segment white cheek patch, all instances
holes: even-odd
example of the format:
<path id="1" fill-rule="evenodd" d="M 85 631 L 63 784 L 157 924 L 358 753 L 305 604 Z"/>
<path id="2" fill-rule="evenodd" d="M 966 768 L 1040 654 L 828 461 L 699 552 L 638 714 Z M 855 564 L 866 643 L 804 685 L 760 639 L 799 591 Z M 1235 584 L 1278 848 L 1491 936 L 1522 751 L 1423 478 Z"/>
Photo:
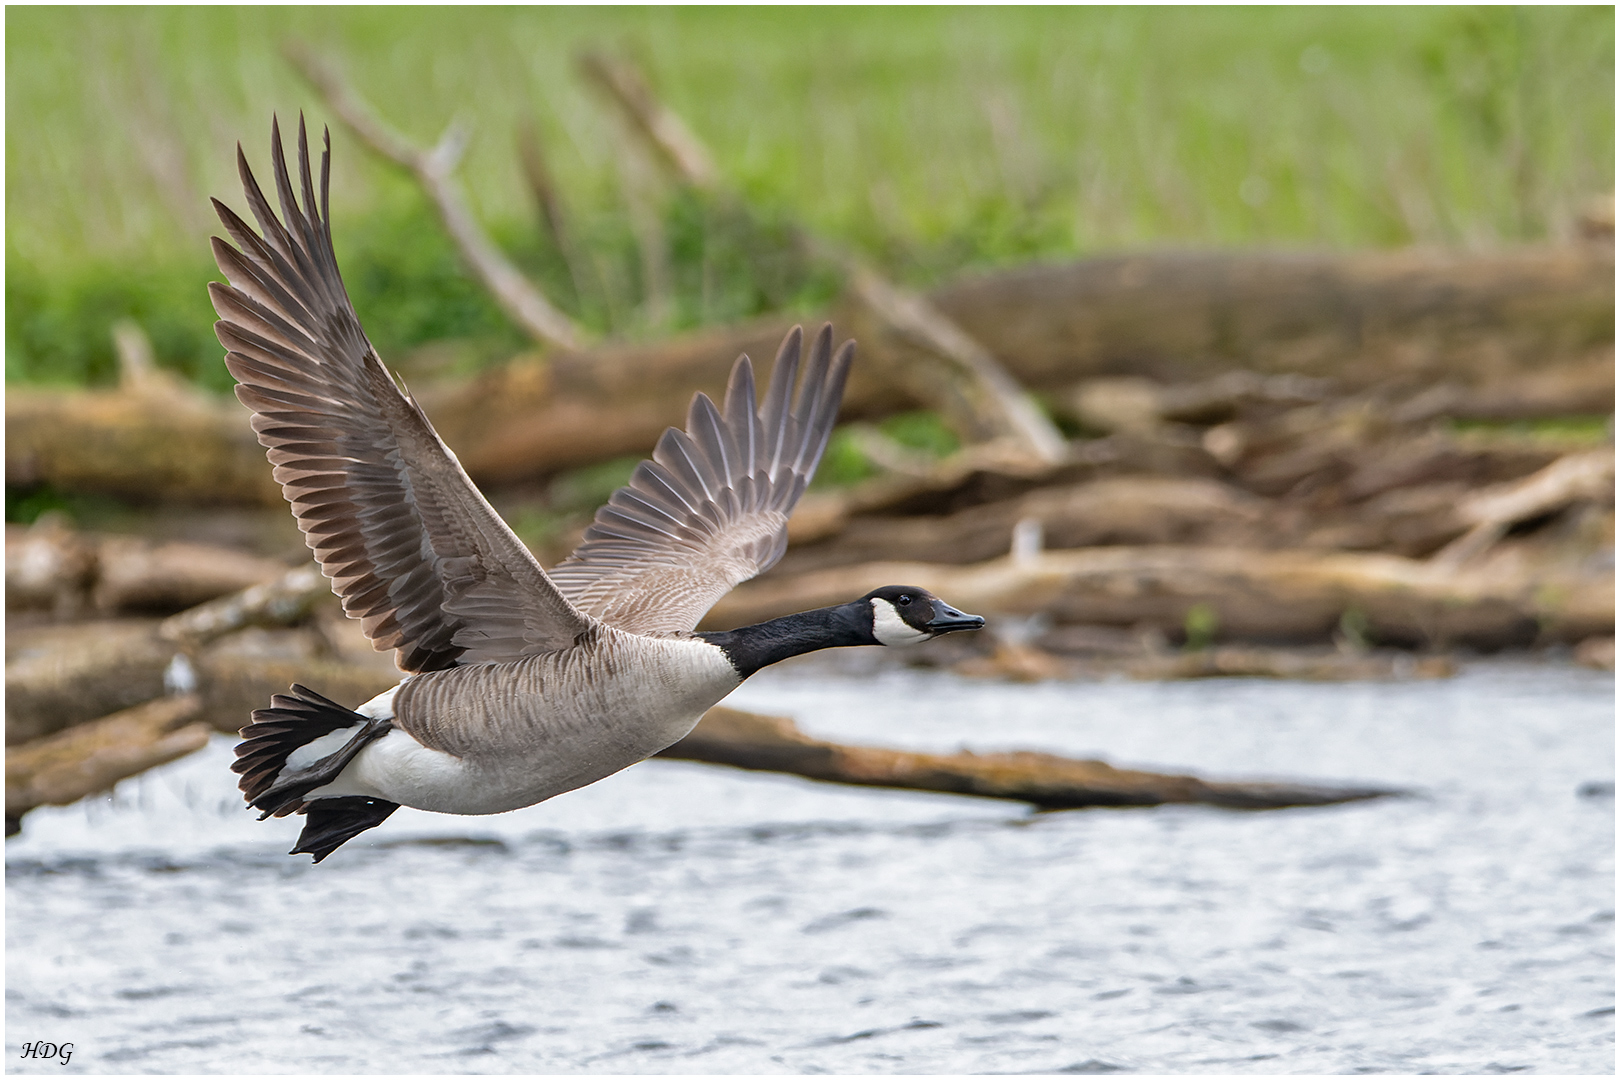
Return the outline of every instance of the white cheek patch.
<path id="1" fill-rule="evenodd" d="M 881 598 L 873 598 L 871 602 L 873 609 L 873 635 L 882 645 L 891 646 L 914 644 L 929 640 L 932 635 L 914 628 L 904 621 L 892 603 Z"/>

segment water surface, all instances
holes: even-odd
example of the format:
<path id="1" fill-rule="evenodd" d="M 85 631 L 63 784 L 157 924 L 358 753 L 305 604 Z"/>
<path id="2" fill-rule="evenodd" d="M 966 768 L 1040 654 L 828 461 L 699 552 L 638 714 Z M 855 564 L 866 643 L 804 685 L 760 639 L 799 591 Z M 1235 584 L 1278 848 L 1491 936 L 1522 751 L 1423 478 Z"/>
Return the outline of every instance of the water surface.
<path id="1" fill-rule="evenodd" d="M 1494 663 L 1445 682 L 1334 685 L 1267 682 L 991 684 L 940 674 L 797 664 L 755 678 L 731 703 L 795 716 L 814 735 L 924 749 L 1039 749 L 1209 776 L 1344 780 L 1414 787 L 1417 798 L 1262 813 L 1183 807 L 1031 814 L 1015 803 L 847 788 L 679 762 L 650 762 L 536 808 L 494 818 L 462 819 L 404 811 L 318 866 L 288 856 L 296 821 L 258 823 L 237 808 L 228 742 L 124 784 L 107 800 L 32 813 L 7 848 L 7 1044 L 13 1072 L 604 1072 L 1612 1073 L 1613 1069 L 1613 799 L 1613 677 L 1564 667 Z M 16 1059 L 21 1042 L 74 1042 L 70 1065 Z"/>

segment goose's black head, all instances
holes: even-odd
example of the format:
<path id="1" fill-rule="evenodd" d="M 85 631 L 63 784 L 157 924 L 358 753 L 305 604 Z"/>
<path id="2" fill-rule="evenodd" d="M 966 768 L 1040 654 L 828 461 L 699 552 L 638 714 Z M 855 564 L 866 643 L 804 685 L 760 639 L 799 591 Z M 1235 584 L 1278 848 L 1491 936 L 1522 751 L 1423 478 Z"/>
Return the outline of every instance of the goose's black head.
<path id="1" fill-rule="evenodd" d="M 986 624 L 983 617 L 961 612 L 926 590 L 910 586 L 886 586 L 868 593 L 861 601 L 870 608 L 873 640 L 887 646 L 917 643 L 951 632 L 981 629 Z"/>
<path id="2" fill-rule="evenodd" d="M 786 616 L 730 631 L 702 632 L 694 636 L 720 648 L 740 677 L 745 679 L 763 667 L 797 655 L 831 647 L 870 645 L 897 645 L 919 643 L 952 631 L 981 629 L 986 621 L 982 617 L 963 613 L 923 589 L 906 586 L 886 586 L 850 603 Z"/>

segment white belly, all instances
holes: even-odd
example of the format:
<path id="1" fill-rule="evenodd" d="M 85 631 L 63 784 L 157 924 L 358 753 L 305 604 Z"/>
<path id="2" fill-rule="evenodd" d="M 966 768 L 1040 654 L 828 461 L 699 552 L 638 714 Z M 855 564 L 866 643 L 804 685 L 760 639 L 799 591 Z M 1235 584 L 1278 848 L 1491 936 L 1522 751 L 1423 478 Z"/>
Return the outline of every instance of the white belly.
<path id="1" fill-rule="evenodd" d="M 571 680 L 566 661 L 547 667 L 548 658 L 415 677 L 401 708 L 426 710 L 444 725 L 432 730 L 461 752 L 454 754 L 425 746 L 402 728 L 413 726 L 408 715 L 403 724 L 365 747 L 332 783 L 310 793 L 309 798 L 360 795 L 436 812 L 477 815 L 500 813 L 528 806 L 611 775 L 675 742 L 740 681 L 718 650 L 704 643 L 685 640 L 658 643 L 663 649 L 638 648 L 634 664 L 598 665 L 591 680 Z"/>

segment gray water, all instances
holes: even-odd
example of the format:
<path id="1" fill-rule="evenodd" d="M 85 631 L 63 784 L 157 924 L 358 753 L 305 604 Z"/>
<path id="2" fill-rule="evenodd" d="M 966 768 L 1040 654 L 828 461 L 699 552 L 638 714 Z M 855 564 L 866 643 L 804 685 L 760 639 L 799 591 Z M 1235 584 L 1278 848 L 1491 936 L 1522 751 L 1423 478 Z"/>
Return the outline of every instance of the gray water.
<path id="1" fill-rule="evenodd" d="M 12 1072 L 222 1073 L 701 1072 L 1609 1073 L 1613 1071 L 1613 800 L 1613 677 L 1568 667 L 1487 664 L 1446 682 L 1332 685 L 1267 682 L 982 684 L 944 674 L 793 666 L 754 679 L 732 703 L 794 716 L 815 735 L 925 749 L 1041 749 L 1211 776 L 1366 781 L 1420 788 L 1419 797 L 1264 813 L 1181 807 L 1030 814 L 1014 803 L 839 787 L 679 762 L 650 762 L 539 807 L 496 818 L 461 819 L 404 811 L 318 866 L 288 856 L 297 821 L 259 822 L 237 808 L 228 741 L 124 784 L 107 800 L 32 813 L 7 848 L 7 1047 Z M 23 1041 L 74 1043 L 70 1064 L 18 1059 Z"/>

